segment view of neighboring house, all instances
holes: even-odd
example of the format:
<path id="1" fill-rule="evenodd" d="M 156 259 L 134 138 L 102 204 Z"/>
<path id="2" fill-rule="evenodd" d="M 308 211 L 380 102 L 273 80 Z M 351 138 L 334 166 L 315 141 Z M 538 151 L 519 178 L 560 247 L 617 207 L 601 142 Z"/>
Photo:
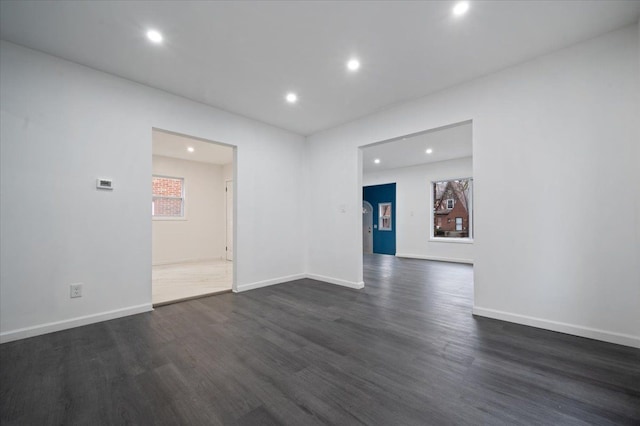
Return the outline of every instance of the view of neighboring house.
<path id="1" fill-rule="evenodd" d="M 470 222 L 469 223 L 470 197 L 470 179 L 433 182 L 434 200 L 434 220 L 433 237 L 469 238 Z"/>

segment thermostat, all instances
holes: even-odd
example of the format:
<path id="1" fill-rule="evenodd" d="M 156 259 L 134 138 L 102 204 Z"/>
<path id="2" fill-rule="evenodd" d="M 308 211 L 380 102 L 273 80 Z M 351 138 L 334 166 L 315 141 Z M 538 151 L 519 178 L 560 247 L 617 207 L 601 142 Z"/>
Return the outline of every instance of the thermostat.
<path id="1" fill-rule="evenodd" d="M 101 189 L 112 190 L 113 188 L 113 183 L 111 179 L 97 179 L 96 183 L 96 187 L 97 189 Z"/>

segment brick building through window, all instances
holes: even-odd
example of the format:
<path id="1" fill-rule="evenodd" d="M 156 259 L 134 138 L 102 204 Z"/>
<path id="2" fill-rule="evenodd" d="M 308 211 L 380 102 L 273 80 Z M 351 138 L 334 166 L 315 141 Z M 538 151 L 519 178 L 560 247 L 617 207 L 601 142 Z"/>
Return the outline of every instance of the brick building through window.
<path id="1" fill-rule="evenodd" d="M 457 179 L 455 180 L 433 182 L 432 185 L 434 205 L 433 208 L 433 226 L 432 237 L 441 238 L 471 238 L 472 220 L 472 179 Z"/>
<path id="2" fill-rule="evenodd" d="M 184 217 L 184 179 L 182 178 L 159 176 L 152 176 L 152 217 Z"/>

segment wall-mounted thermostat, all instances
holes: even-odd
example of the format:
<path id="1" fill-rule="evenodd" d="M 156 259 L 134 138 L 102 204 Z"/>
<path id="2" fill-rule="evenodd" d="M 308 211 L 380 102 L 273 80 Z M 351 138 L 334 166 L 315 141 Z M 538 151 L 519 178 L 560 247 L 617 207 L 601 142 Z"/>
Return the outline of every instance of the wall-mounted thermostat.
<path id="1" fill-rule="evenodd" d="M 112 190 L 113 188 L 113 183 L 111 179 L 97 179 L 96 184 L 96 188 L 99 189 L 103 189 Z"/>

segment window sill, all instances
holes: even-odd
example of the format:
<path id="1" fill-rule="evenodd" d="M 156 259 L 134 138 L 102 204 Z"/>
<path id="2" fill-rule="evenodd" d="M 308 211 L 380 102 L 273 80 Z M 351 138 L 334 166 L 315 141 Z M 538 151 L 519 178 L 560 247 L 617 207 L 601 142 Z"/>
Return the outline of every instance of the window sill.
<path id="1" fill-rule="evenodd" d="M 428 242 L 441 242 L 448 243 L 467 244 L 473 244 L 474 240 L 471 238 L 446 238 L 431 237 Z"/>
<path id="2" fill-rule="evenodd" d="M 185 217 L 152 217 L 152 221 L 187 221 L 187 218 Z"/>

